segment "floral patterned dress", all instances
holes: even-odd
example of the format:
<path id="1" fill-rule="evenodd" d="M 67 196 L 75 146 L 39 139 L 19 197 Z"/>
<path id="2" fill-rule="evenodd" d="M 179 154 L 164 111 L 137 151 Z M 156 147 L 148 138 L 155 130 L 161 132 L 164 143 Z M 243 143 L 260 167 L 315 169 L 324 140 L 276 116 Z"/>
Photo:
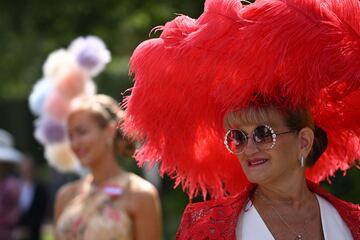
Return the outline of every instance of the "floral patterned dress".
<path id="1" fill-rule="evenodd" d="M 121 178 L 117 177 L 112 180 L 111 183 L 100 187 L 96 187 L 92 186 L 92 176 L 87 176 L 82 183 L 80 194 L 69 203 L 59 217 L 56 227 L 57 234 L 61 240 L 96 240 L 100 239 L 107 240 L 129 240 L 133 239 L 132 234 L 132 221 L 127 212 L 119 207 L 119 203 L 129 182 L 129 176 Z"/>

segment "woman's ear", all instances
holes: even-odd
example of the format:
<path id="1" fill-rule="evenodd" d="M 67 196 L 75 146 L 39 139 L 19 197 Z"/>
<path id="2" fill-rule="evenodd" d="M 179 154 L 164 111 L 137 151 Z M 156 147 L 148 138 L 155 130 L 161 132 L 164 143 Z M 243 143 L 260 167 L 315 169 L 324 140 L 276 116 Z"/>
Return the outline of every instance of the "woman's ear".
<path id="1" fill-rule="evenodd" d="M 110 122 L 107 127 L 106 130 L 106 131 L 108 135 L 113 140 L 115 137 L 117 129 L 117 125 L 115 123 L 111 122 Z"/>
<path id="2" fill-rule="evenodd" d="M 300 130 L 298 134 L 299 146 L 299 151 L 302 156 L 306 158 L 310 152 L 311 151 L 314 140 L 314 134 L 313 130 L 308 127 L 305 127 Z"/>

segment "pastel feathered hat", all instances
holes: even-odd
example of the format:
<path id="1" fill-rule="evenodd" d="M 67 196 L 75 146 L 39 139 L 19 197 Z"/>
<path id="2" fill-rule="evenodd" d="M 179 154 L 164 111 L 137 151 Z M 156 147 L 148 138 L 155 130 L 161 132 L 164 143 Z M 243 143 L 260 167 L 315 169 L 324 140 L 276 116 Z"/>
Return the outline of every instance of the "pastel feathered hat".
<path id="1" fill-rule="evenodd" d="M 314 166 L 307 170 L 307 179 L 318 182 L 334 174 L 337 169 L 346 170 L 353 165 L 359 156 L 360 126 L 360 2 L 356 0 L 258 0 L 252 4 L 244 6 L 237 0 L 206 0 L 203 14 L 197 19 L 181 15 L 157 29 L 162 31 L 160 37 L 148 40 L 140 44 L 133 53 L 130 64 L 130 70 L 135 82 L 130 96 L 125 99 L 128 117 L 124 126 L 127 132 L 144 141 L 143 146 L 136 152 L 136 159 L 141 164 L 147 161 L 152 163 L 160 162 L 160 174 L 166 173 L 176 179 L 176 185 L 181 184 L 191 198 L 201 191 L 204 197 L 208 191 L 214 198 L 238 192 L 248 183 L 235 156 L 228 153 L 223 144 L 224 133 L 223 119 L 228 110 L 245 108 L 259 94 L 266 99 L 280 103 L 285 107 L 305 107 L 311 110 L 316 125 L 326 131 L 328 136 L 328 147 Z"/>
<path id="2" fill-rule="evenodd" d="M 81 170 L 78 160 L 70 147 L 70 143 L 67 134 L 67 117 L 75 100 L 82 96 L 95 96 L 96 90 L 96 86 L 93 78 L 101 72 L 110 61 L 111 55 L 104 42 L 99 38 L 95 36 L 88 36 L 86 37 L 79 37 L 72 41 L 67 49 L 62 48 L 50 53 L 43 66 L 43 77 L 34 86 L 29 96 L 29 106 L 34 115 L 38 116 L 35 125 L 35 138 L 45 147 L 45 157 L 50 165 L 59 171 L 64 172 L 78 172 Z"/>

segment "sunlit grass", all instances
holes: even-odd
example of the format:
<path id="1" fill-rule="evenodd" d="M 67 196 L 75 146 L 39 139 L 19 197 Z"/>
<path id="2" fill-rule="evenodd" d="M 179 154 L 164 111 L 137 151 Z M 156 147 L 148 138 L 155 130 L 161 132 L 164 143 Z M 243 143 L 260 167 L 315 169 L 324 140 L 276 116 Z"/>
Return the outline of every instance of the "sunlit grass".
<path id="1" fill-rule="evenodd" d="M 53 231 L 53 225 L 51 224 L 44 224 L 42 227 L 42 233 L 41 240 L 55 240 L 54 234 Z"/>

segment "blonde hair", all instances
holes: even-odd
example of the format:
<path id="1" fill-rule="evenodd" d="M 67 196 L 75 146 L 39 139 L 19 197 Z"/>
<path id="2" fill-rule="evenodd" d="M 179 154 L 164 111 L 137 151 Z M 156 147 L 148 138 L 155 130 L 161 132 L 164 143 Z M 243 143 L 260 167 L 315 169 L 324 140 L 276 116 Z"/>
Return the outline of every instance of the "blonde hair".
<path id="1" fill-rule="evenodd" d="M 311 114 L 309 110 L 305 108 L 289 109 L 279 109 L 272 105 L 267 106 L 255 107 L 249 107 L 240 111 L 232 111 L 227 114 L 225 120 L 224 124 L 227 126 L 232 126 L 233 123 L 250 124 L 260 124 L 266 122 L 271 122 L 274 118 L 273 112 L 277 112 L 281 115 L 286 126 L 291 130 L 298 131 L 305 127 L 309 127 L 313 130 L 315 130 L 314 122 Z"/>
<path id="2" fill-rule="evenodd" d="M 124 120 L 125 116 L 125 112 L 120 108 L 118 103 L 112 98 L 106 95 L 99 94 L 94 96 L 82 96 L 74 100 L 71 106 L 70 114 L 79 111 L 88 111 L 94 114 L 97 121 L 101 127 L 105 127 L 111 122 L 115 122 L 121 125 Z"/>

